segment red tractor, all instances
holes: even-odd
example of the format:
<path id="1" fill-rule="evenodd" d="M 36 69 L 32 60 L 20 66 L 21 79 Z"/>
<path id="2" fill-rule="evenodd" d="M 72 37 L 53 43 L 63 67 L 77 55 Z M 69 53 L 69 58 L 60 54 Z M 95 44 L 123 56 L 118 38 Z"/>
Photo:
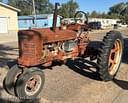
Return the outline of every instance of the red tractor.
<path id="1" fill-rule="evenodd" d="M 88 30 L 88 18 L 86 14 L 87 13 L 81 12 L 82 11 L 76 13 L 75 18 L 75 22 L 67 25 L 66 26 L 62 25 L 60 28 L 56 27 L 57 19 L 58 4 L 56 2 L 55 9 L 53 20 L 53 27 L 51 28 L 43 28 L 35 29 L 21 30 L 18 32 L 19 48 L 19 56 L 17 60 L 17 64 L 11 67 L 6 76 L 4 82 L 5 88 L 9 94 L 14 95 L 21 99 L 32 99 L 36 98 L 41 91 L 43 87 L 45 79 L 42 67 L 47 67 L 51 66 L 53 61 L 62 62 L 62 61 L 66 62 L 67 59 L 75 60 L 78 57 L 87 57 L 91 55 L 96 54 L 94 57 L 97 59 L 97 66 L 98 72 L 102 80 L 107 81 L 112 80 L 116 74 L 120 66 L 122 56 L 123 46 L 123 40 L 120 32 L 115 31 L 111 31 L 107 33 L 104 37 L 102 42 L 100 46 L 97 50 L 91 49 L 89 46 L 90 41 L 88 35 L 89 35 Z M 83 21 L 79 18 L 78 20 L 77 16 L 81 14 L 80 13 L 85 16 L 86 19 L 84 23 L 78 23 L 78 21 Z"/>

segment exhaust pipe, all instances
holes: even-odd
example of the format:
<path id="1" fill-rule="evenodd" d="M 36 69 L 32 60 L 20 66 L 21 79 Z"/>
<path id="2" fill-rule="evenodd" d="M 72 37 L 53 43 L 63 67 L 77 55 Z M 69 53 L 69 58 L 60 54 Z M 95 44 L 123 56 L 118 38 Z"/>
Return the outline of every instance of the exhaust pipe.
<path id="1" fill-rule="evenodd" d="M 53 21 L 52 28 L 54 32 L 56 31 L 57 21 L 58 10 L 58 6 L 61 5 L 59 3 L 55 3 L 55 8 L 53 17 Z"/>

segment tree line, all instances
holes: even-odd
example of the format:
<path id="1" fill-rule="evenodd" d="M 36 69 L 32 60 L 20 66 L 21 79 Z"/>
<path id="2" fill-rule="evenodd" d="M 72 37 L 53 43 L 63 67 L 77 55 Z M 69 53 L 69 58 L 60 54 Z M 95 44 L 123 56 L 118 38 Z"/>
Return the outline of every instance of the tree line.
<path id="1" fill-rule="evenodd" d="M 21 16 L 22 15 L 32 15 L 34 13 L 33 8 L 33 4 L 32 0 L 8 0 L 8 5 L 14 6 L 15 7 L 21 10 L 22 11 L 18 14 Z M 48 1 L 50 0 L 35 0 L 35 2 L 36 14 L 41 14 L 52 13 L 53 9 L 53 4 Z"/>
<path id="2" fill-rule="evenodd" d="M 127 23 L 128 25 L 128 2 L 124 3 L 125 2 L 120 2 L 122 3 L 119 3 L 110 7 L 108 12 L 106 13 L 104 12 L 100 13 L 96 11 L 92 11 L 90 14 L 89 12 L 87 13 L 89 17 L 94 18 L 101 18 L 116 19 L 120 19 L 123 23 Z M 17 8 L 21 10 L 22 12 L 19 13 L 19 15 L 32 15 L 33 13 L 33 7 L 32 0 L 8 0 L 8 4 Z M 59 15 L 63 16 L 65 18 L 70 18 L 74 17 L 74 15 L 79 9 L 79 5 L 76 1 L 72 0 L 67 1 L 66 3 L 62 3 L 60 8 L 59 11 Z M 35 0 L 36 15 L 37 14 L 46 14 L 53 13 L 54 8 L 54 4 L 53 4 L 47 0 Z M 1 1 L 3 0 L 0 0 Z"/>
<path id="3" fill-rule="evenodd" d="M 120 2 L 122 3 L 119 3 L 115 5 L 114 5 L 111 7 L 110 7 L 108 12 L 107 13 L 103 12 L 104 13 L 99 13 L 95 11 L 94 11 L 88 15 L 91 17 L 94 18 L 100 18 L 115 19 L 120 19 L 122 23 L 127 24 L 128 24 L 128 2 L 124 3 L 125 2 Z"/>
<path id="4" fill-rule="evenodd" d="M 32 15 L 33 13 L 33 7 L 32 0 L 8 0 L 8 5 L 14 6 L 15 7 L 21 10 L 22 12 L 19 13 L 19 15 Z M 60 8 L 59 11 L 59 15 L 63 16 L 64 17 L 73 17 L 73 16 L 78 8 L 79 8 L 79 6 L 77 2 L 74 2 L 74 0 L 70 0 L 66 3 L 62 3 Z M 54 4 L 50 3 L 49 0 L 35 0 L 36 15 L 37 14 L 48 14 L 53 13 L 54 8 Z"/>

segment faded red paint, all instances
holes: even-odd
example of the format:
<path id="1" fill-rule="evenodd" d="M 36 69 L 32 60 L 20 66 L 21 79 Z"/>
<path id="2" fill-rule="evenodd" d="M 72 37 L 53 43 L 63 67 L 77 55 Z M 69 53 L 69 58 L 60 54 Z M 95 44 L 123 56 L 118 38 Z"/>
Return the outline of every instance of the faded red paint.
<path id="1" fill-rule="evenodd" d="M 73 30 L 69 30 L 69 28 L 67 30 L 63 30 L 60 28 L 56 28 L 56 29 L 54 32 L 52 29 L 48 28 L 43 29 L 39 29 L 23 30 L 19 31 L 18 35 L 19 39 L 19 53 L 18 64 L 29 67 L 29 66 L 33 66 L 37 65 L 42 64 L 46 65 L 51 64 L 52 61 L 56 59 L 57 60 L 65 60 L 67 58 L 74 58 L 78 56 L 79 54 L 82 55 L 86 49 L 86 47 L 88 43 L 88 38 L 86 37 L 79 39 L 79 37 L 77 37 L 77 33 L 75 29 L 79 29 L 80 30 L 81 28 L 79 24 L 77 26 L 77 24 L 74 26 L 70 26 L 70 29 L 74 29 Z M 42 56 L 43 46 L 49 44 L 60 42 L 60 43 L 65 41 L 68 40 L 76 40 L 77 38 L 79 42 L 77 46 L 75 47 L 74 48 L 72 52 L 66 53 L 64 51 L 58 50 L 56 55 L 52 53 L 49 52 L 45 59 L 42 59 Z M 87 44 L 84 43 L 86 42 Z"/>

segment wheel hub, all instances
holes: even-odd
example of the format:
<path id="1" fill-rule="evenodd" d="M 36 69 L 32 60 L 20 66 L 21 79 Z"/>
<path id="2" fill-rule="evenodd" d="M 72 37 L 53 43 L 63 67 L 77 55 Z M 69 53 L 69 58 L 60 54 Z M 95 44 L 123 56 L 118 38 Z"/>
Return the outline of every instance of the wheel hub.
<path id="1" fill-rule="evenodd" d="M 39 89 L 41 85 L 41 77 L 39 75 L 35 75 L 33 76 L 28 80 L 26 84 L 25 89 L 26 94 L 30 96 L 35 94 Z"/>
<path id="2" fill-rule="evenodd" d="M 109 69 L 108 70 L 110 75 L 114 75 L 116 72 L 120 63 L 122 51 L 121 41 L 118 39 L 117 39 L 114 44 L 110 52 L 109 59 L 109 64 L 108 65 Z"/>

